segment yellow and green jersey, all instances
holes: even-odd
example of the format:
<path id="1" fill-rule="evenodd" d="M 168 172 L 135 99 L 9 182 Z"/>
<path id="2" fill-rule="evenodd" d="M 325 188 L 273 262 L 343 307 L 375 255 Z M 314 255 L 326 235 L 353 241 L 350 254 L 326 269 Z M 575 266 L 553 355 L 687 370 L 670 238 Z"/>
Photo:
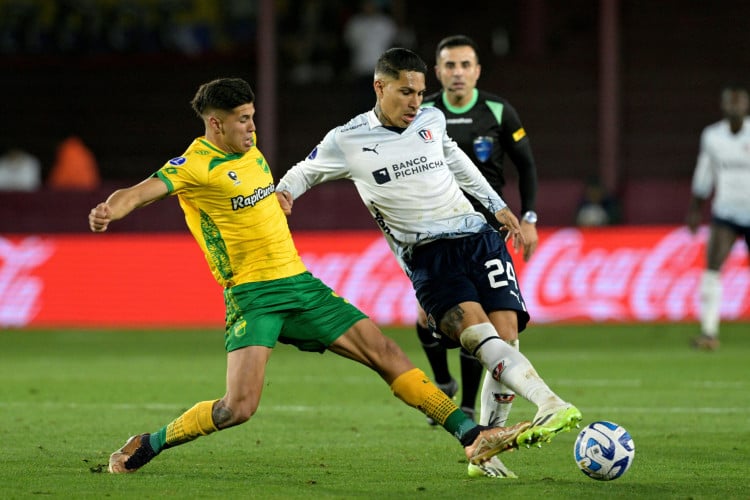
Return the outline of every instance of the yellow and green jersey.
<path id="1" fill-rule="evenodd" d="M 177 195 L 189 228 L 204 253 L 212 273 L 223 288 L 245 283 L 279 279 L 299 274 L 306 270 L 294 245 L 285 216 L 275 195 L 274 181 L 267 161 L 255 145 L 245 154 L 230 154 L 223 152 L 203 137 L 196 138 L 182 156 L 170 160 L 154 174 L 167 184 L 170 194 Z"/>

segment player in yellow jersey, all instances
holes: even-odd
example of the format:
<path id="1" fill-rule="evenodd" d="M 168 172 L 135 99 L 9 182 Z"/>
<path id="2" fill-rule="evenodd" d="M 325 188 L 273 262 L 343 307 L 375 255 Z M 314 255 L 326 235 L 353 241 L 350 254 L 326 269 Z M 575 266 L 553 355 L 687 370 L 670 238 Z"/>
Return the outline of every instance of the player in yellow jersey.
<path id="1" fill-rule="evenodd" d="M 531 425 L 525 421 L 510 427 L 479 427 L 413 365 L 402 350 L 364 314 L 307 271 L 296 250 L 265 159 L 256 146 L 254 94 L 249 84 L 240 78 L 218 79 L 200 86 L 191 104 L 205 125 L 205 136 L 196 139 L 182 156 L 170 160 L 151 177 L 131 187 L 116 191 L 89 212 L 89 225 L 93 232 L 105 232 L 110 224 L 138 208 L 170 195 L 177 195 L 188 226 L 203 251 L 215 278 L 224 288 L 226 314 L 227 386 L 222 398 L 200 402 L 156 432 L 134 435 L 109 458 L 110 473 L 134 472 L 164 450 L 190 441 L 204 435 L 246 422 L 257 410 L 264 382 L 266 364 L 276 342 L 289 343 L 304 351 L 321 352 L 328 350 L 369 367 L 381 376 L 398 398 L 437 421 L 461 443 L 470 462 L 480 464 L 500 452 L 516 447 L 516 437 Z"/>

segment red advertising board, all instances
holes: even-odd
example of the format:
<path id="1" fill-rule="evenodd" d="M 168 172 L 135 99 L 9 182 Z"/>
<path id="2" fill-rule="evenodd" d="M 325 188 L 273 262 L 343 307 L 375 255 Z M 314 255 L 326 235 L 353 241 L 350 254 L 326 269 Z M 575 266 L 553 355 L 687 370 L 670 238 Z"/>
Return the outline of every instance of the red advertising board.
<path id="1" fill-rule="evenodd" d="M 81 235 L 0 236 L 0 327 L 223 327 L 224 309 L 221 289 L 210 274 L 203 257 L 189 234 Z M 519 282 L 533 322 L 610 321 L 695 321 L 698 313 L 698 286 L 703 266 L 707 229 L 693 236 L 684 227 L 623 227 L 580 230 L 576 228 L 541 229 L 539 247 L 530 262 L 524 263 L 519 254 L 514 257 Z M 296 233 L 294 237 L 302 257 L 311 271 L 382 325 L 414 324 L 416 304 L 410 282 L 400 270 L 379 231 L 354 232 Z M 731 320 L 750 320 L 750 274 L 744 242 L 738 241 L 722 271 L 723 295 L 721 317 Z"/>

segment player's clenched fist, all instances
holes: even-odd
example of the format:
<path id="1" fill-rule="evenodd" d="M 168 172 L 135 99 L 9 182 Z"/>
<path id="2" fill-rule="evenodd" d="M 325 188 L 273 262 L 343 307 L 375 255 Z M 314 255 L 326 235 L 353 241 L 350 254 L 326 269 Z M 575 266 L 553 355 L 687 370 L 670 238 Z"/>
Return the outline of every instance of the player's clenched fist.
<path id="1" fill-rule="evenodd" d="M 111 221 L 112 213 L 111 209 L 107 203 L 100 203 L 90 211 L 89 220 L 90 229 L 94 232 L 102 232 L 106 231 L 108 225 Z"/>

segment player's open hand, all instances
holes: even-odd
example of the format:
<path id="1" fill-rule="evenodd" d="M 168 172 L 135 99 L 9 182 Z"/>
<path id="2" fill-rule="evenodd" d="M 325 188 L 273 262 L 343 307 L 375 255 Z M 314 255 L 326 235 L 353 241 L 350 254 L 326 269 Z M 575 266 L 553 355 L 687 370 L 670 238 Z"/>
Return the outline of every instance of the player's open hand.
<path id="1" fill-rule="evenodd" d="M 525 245 L 525 241 L 520 224 L 516 216 L 512 212 L 508 206 L 495 213 L 495 216 L 502 226 L 508 233 L 508 238 L 512 238 L 512 245 L 515 252 Z"/>
<path id="2" fill-rule="evenodd" d="M 96 207 L 91 210 L 89 214 L 89 221 L 90 229 L 94 232 L 103 232 L 107 230 L 108 225 L 112 219 L 112 211 L 110 206 L 106 203 L 99 203 Z"/>
<path id="3" fill-rule="evenodd" d="M 289 216 L 292 212 L 293 198 L 291 193 L 287 191 L 276 191 L 276 194 L 279 201 L 281 207 L 285 215 Z"/>

